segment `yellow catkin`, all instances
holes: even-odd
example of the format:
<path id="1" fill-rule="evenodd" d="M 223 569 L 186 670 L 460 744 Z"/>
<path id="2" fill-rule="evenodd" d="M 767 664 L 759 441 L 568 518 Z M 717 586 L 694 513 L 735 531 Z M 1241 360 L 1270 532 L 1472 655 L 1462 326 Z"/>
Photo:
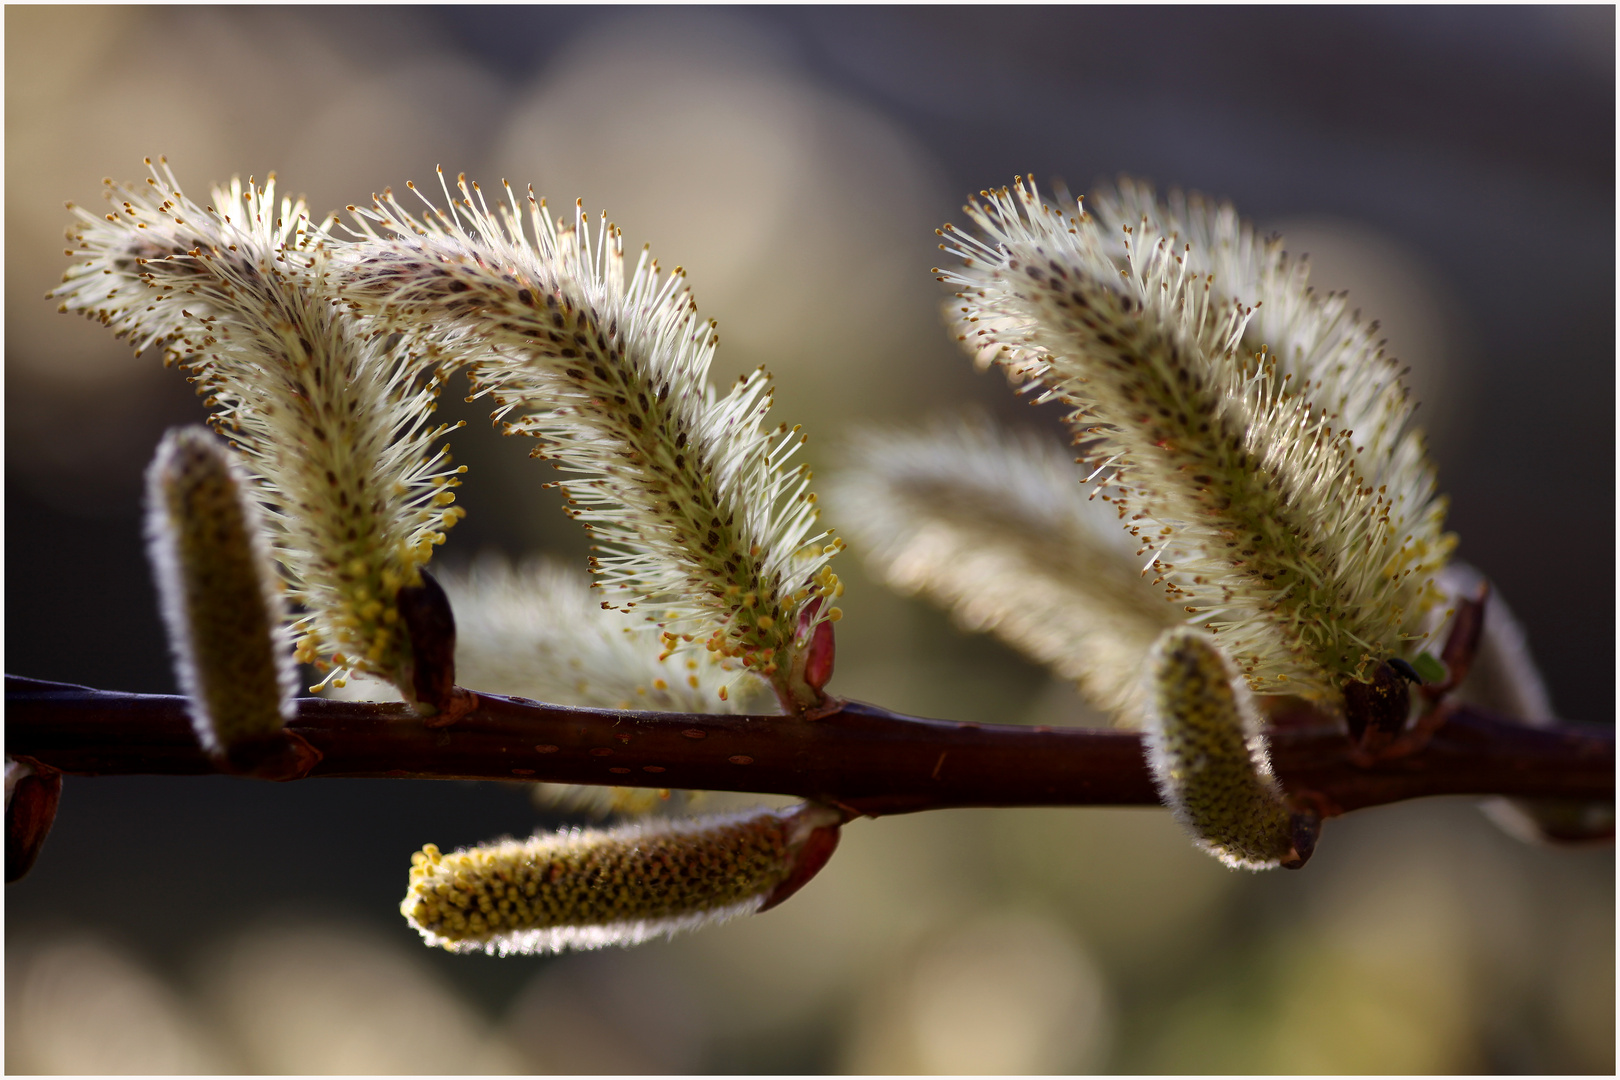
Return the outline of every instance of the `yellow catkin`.
<path id="1" fill-rule="evenodd" d="M 274 735 L 294 712 L 294 682 L 284 609 L 260 535 L 258 511 L 244 489 L 244 478 L 226 446 L 204 427 L 173 429 L 163 439 L 148 474 L 148 538 L 179 680 L 188 699 L 199 741 L 211 754 L 229 751 L 234 745 Z"/>
<path id="2" fill-rule="evenodd" d="M 1265 736 L 1247 688 L 1207 632 L 1178 627 L 1162 634 L 1149 659 L 1147 736 L 1150 762 L 1163 801 L 1200 844 L 1228 866 L 1261 869 L 1303 862 L 1303 855 L 1295 850 L 1295 820 L 1271 771 Z"/>
<path id="3" fill-rule="evenodd" d="M 640 822 L 607 830 L 573 828 L 520 841 L 508 840 L 444 854 L 432 844 L 413 855 L 409 889 L 400 910 L 427 943 L 458 952 L 531 953 L 634 944 L 758 910 L 795 870 L 800 853 L 815 831 L 837 826 L 837 812 L 809 804 L 786 811 L 765 810 L 707 818 Z"/>

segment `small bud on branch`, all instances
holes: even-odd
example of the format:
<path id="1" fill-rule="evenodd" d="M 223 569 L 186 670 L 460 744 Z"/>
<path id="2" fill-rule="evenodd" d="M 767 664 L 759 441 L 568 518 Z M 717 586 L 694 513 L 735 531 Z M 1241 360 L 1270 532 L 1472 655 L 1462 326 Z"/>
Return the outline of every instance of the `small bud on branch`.
<path id="1" fill-rule="evenodd" d="M 1150 687 L 1147 745 L 1155 779 L 1166 805 L 1202 846 L 1229 866 L 1248 869 L 1302 866 L 1311 854 L 1315 837 L 1315 816 L 1294 814 L 1274 776 L 1262 722 L 1247 688 L 1207 633 L 1185 628 L 1165 632 L 1148 660 Z"/>
<path id="2" fill-rule="evenodd" d="M 249 485 L 228 448 L 206 428 L 171 429 L 163 439 L 147 474 L 148 544 L 179 683 L 191 703 L 195 731 L 204 750 L 247 770 L 281 746 L 282 724 L 296 714 L 296 672 L 292 664 L 285 606 L 262 542 L 258 510 L 248 495 Z"/>
<path id="3" fill-rule="evenodd" d="M 62 781 L 61 772 L 35 763 L 25 763 L 7 758 L 5 764 L 5 849 L 6 879 L 8 883 L 19 880 L 27 874 L 37 859 L 52 826 L 60 800 Z"/>

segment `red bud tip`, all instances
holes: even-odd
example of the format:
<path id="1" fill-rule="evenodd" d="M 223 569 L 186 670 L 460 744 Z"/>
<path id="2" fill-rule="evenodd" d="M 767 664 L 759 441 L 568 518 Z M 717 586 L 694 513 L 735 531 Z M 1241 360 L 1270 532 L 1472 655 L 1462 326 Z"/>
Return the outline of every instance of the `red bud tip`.
<path id="1" fill-rule="evenodd" d="M 833 675 L 836 648 L 833 624 L 829 621 L 824 621 L 815 628 L 806 656 L 804 670 L 804 680 L 813 690 L 821 691 Z M 799 621 L 801 630 L 817 616 L 824 602 L 821 597 L 814 597 L 801 612 Z"/>
<path id="2" fill-rule="evenodd" d="M 805 669 L 805 680 L 813 688 L 819 690 L 825 686 L 833 674 L 835 657 L 835 645 L 834 628 L 832 622 L 823 622 L 816 628 L 807 657 Z"/>
<path id="3" fill-rule="evenodd" d="M 62 779 L 60 772 L 40 769 L 15 781 L 5 808 L 5 846 L 6 882 L 14 882 L 26 875 L 34 863 L 53 824 L 60 798 Z"/>
<path id="4" fill-rule="evenodd" d="M 770 894 L 758 910 L 762 912 L 778 905 L 790 897 L 812 879 L 826 864 L 838 846 L 840 835 L 840 825 L 836 823 L 813 828 L 804 840 L 793 866 L 788 875 Z"/>

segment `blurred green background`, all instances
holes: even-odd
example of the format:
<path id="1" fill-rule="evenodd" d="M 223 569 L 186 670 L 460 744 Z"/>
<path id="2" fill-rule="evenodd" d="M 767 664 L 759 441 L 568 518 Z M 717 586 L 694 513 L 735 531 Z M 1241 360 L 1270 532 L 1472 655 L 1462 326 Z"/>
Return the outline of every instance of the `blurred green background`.
<path id="1" fill-rule="evenodd" d="M 62 274 L 63 199 L 98 206 L 100 178 L 140 179 L 142 156 L 165 154 L 193 196 L 236 173 L 277 174 L 321 212 L 444 168 L 532 184 L 556 202 L 580 196 L 689 275 L 700 306 L 722 326 L 717 382 L 763 362 L 779 377 L 775 419 L 806 425 L 817 467 L 830 467 L 849 428 L 977 408 L 1012 424 L 1057 428 L 966 362 L 941 326 L 934 229 L 972 192 L 1026 172 L 1076 189 L 1121 172 L 1219 195 L 1314 259 L 1319 287 L 1348 289 L 1411 368 L 1464 557 L 1494 578 L 1525 624 L 1563 716 L 1606 720 L 1614 697 L 1614 9 L 120 8 L 6 8 L 6 670 L 149 693 L 174 691 L 140 537 L 138 480 L 163 428 L 204 416 L 182 379 L 42 298 Z M 1466 799 L 1407 804 L 1332 822 L 1305 872 L 1241 875 L 1197 854 L 1160 811 L 963 811 L 854 823 L 830 867 L 789 904 L 757 918 L 630 951 L 500 960 L 424 950 L 396 912 L 411 852 L 557 825 L 518 785 L 69 778 L 56 829 L 31 877 L 6 889 L 6 1068 L 18 1072 L 1614 1072 L 1614 855 L 1526 847 L 1498 833 Z M 1078 698 L 1015 655 L 872 583 L 852 550 L 836 566 L 849 582 L 834 691 L 923 715 L 1000 722 L 1087 723 Z M 582 557 L 584 545 L 519 447 L 473 422 L 453 443 L 470 474 L 444 560 L 463 562 L 485 549 Z M 484 416 L 447 394 L 446 419 Z"/>

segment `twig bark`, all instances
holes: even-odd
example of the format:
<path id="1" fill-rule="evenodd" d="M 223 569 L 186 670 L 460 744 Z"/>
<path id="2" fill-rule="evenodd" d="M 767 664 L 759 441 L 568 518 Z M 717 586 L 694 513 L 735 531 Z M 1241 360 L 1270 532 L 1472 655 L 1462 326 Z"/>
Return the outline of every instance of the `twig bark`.
<path id="1" fill-rule="evenodd" d="M 915 718 L 853 701 L 813 721 L 787 716 L 693 715 L 573 708 L 478 692 L 475 706 L 450 727 L 431 727 L 405 705 L 303 699 L 289 729 L 320 754 L 297 777 L 523 780 L 757 792 L 808 797 L 869 816 L 961 807 L 1154 805 L 1159 801 L 1147 769 L 1140 737 L 1130 732 L 961 723 Z M 1569 724 L 1533 728 L 1459 705 L 1449 709 L 1426 745 L 1402 756 L 1369 761 L 1328 718 L 1294 715 L 1272 732 L 1273 764 L 1287 792 L 1326 816 L 1427 795 L 1496 795 L 1613 801 L 1615 729 L 1606 725 Z M 77 775 L 203 775 L 221 770 L 196 744 L 183 697 L 121 693 L 7 676 L 6 755 Z"/>

